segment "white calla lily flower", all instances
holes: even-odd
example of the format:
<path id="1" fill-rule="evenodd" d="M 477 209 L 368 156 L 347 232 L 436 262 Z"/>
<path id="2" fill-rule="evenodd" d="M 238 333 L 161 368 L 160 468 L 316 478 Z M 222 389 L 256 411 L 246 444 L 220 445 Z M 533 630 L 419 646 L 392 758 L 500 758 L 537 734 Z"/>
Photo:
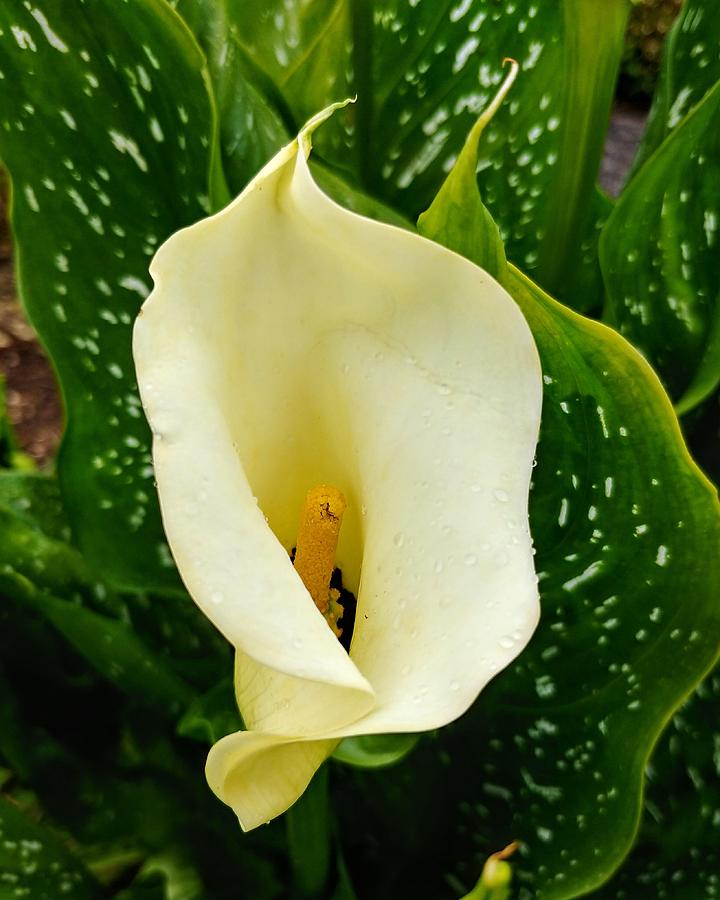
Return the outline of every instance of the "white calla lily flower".
<path id="1" fill-rule="evenodd" d="M 307 166 L 312 131 L 332 110 L 314 118 L 225 210 L 174 235 L 159 250 L 150 269 L 156 286 L 135 326 L 134 350 L 142 398 L 154 435 L 154 463 L 165 529 L 182 578 L 195 601 L 236 650 L 236 696 L 247 730 L 226 736 L 210 750 L 206 775 L 214 792 L 235 810 L 245 830 L 285 812 L 303 792 L 318 767 L 344 736 L 423 731 L 445 725 L 466 712 L 484 686 L 523 649 L 537 624 L 539 607 L 528 522 L 528 491 L 540 419 L 542 387 L 538 356 L 528 326 L 511 297 L 481 269 L 442 247 L 409 232 L 349 213 L 321 193 Z M 336 556 L 346 587 L 357 596 L 357 617 L 348 655 L 315 605 L 290 559 L 306 491 L 318 484 L 336 484 L 348 501 Z"/>

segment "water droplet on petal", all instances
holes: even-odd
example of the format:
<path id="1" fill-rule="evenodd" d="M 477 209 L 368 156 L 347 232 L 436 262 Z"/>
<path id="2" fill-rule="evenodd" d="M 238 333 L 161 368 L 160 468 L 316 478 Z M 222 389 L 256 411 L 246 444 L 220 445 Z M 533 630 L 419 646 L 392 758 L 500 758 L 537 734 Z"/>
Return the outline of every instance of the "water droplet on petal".
<path id="1" fill-rule="evenodd" d="M 509 497 L 508 493 L 504 490 L 500 489 L 496 489 L 493 491 L 493 495 L 496 501 L 500 502 L 505 503 L 509 501 Z"/>

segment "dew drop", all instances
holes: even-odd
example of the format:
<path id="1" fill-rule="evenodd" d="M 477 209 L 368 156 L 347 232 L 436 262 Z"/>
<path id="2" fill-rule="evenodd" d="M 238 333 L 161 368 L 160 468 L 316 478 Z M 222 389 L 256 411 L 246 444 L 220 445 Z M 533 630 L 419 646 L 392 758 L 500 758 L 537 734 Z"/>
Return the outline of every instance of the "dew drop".
<path id="1" fill-rule="evenodd" d="M 504 490 L 500 489 L 495 489 L 493 493 L 494 498 L 499 502 L 505 503 L 509 501 L 509 497 L 508 493 Z"/>
<path id="2" fill-rule="evenodd" d="M 224 603 L 224 596 L 222 592 L 218 591 L 213 591 L 210 596 L 210 600 L 213 604 L 218 605 Z"/>
<path id="3" fill-rule="evenodd" d="M 477 564 L 478 558 L 476 554 L 472 553 L 467 553 L 464 558 L 464 565 L 471 567 Z"/>
<path id="4" fill-rule="evenodd" d="M 499 644 L 501 648 L 506 649 L 510 649 L 514 647 L 515 641 L 511 635 L 506 635 L 500 639 Z"/>
<path id="5" fill-rule="evenodd" d="M 455 692 L 459 691 L 460 687 L 460 683 L 456 680 L 452 680 L 450 683 L 450 690 L 454 692 Z"/>
<path id="6" fill-rule="evenodd" d="M 405 541 L 405 537 L 402 532 L 398 532 L 393 539 L 393 543 L 396 548 L 400 548 L 404 545 Z"/>

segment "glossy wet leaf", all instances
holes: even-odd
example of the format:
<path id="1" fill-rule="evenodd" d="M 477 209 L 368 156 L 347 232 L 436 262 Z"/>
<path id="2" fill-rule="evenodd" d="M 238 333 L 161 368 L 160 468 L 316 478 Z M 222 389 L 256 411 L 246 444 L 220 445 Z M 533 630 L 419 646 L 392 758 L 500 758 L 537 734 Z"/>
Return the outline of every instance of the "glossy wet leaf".
<path id="1" fill-rule="evenodd" d="M 27 897 L 33 900 L 55 900 L 63 896 L 71 897 L 75 900 L 99 900 L 103 895 L 99 885 L 69 849 L 63 836 L 32 820 L 6 798 L 0 796 L 0 900 L 15 900 L 22 897 Z"/>
<path id="2" fill-rule="evenodd" d="M 720 862 L 717 851 L 720 840 L 720 785 L 718 781 L 718 749 L 720 745 L 720 674 L 716 669 L 673 718 L 654 753 L 648 772 L 643 823 L 637 844 L 617 875 L 598 895 L 598 900 L 626 900 L 647 895 L 669 900 L 716 897 L 720 885 Z"/>
<path id="3" fill-rule="evenodd" d="M 685 0 L 680 13 L 664 45 L 661 73 L 646 131 L 634 163 L 635 172 L 661 144 L 667 135 L 671 132 L 714 85 L 720 78 L 720 20 L 714 0 Z"/>
<path id="4" fill-rule="evenodd" d="M 224 0 L 173 0 L 171 4 L 184 19 L 197 38 L 206 56 L 213 86 L 219 124 L 220 149 L 223 168 L 232 195 L 238 194 L 267 161 L 290 140 L 291 134 L 283 120 L 279 91 L 261 73 L 243 45 L 240 36 L 230 22 L 232 4 Z M 269 92 L 271 100 L 264 94 L 264 90 Z"/>
<path id="5" fill-rule="evenodd" d="M 419 231 L 472 260 L 500 283 L 504 283 L 508 276 L 505 250 L 499 229 L 482 201 L 476 182 L 479 142 L 485 129 L 499 109 L 507 93 L 511 88 L 519 70 L 517 63 L 512 63 L 513 68 L 493 100 L 478 118 L 469 133 L 456 161 L 429 208 L 421 214 L 418 220 Z"/>
<path id="6" fill-rule="evenodd" d="M 374 822 L 382 814 L 397 833 L 404 815 L 440 817 L 424 839 L 450 843 L 432 870 L 437 880 L 426 896 L 452 896 L 441 887 L 442 874 L 457 889 L 469 890 L 482 853 L 516 838 L 523 842 L 516 868 L 522 897 L 566 898 L 601 884 L 626 855 L 638 826 L 644 765 L 667 717 L 695 686 L 718 653 L 720 612 L 717 607 L 720 567 L 715 550 L 720 533 L 720 510 L 716 495 L 687 456 L 671 407 L 651 370 L 620 336 L 603 326 L 584 319 L 557 304 L 512 268 L 505 282 L 528 319 L 542 356 L 545 385 L 543 421 L 531 502 L 531 519 L 542 598 L 541 624 L 528 649 L 489 688 L 466 717 L 422 744 L 390 783 L 360 783 Z M 398 848 L 401 857 L 416 858 L 424 852 L 422 838 Z M 412 791 L 419 778 L 426 787 L 419 814 Z M 400 882 L 374 872 L 390 895 Z M 452 764 L 452 780 L 442 769 Z M 421 877 L 430 885 L 430 868 Z M 434 236 L 448 238 L 452 228 Z M 699 571 L 695 559 L 708 561 Z M 412 877 L 404 869 L 397 879 Z"/>
<path id="7" fill-rule="evenodd" d="M 357 878 L 378 878 L 384 885 L 378 896 L 391 896 L 403 879 L 417 878 L 429 898 L 454 896 L 442 883 L 467 891 L 474 882 L 484 854 L 516 838 L 523 843 L 514 865 L 523 898 L 565 898 L 599 885 L 626 855 L 638 824 L 643 768 L 668 714 L 681 702 L 716 656 L 720 623 L 717 600 L 720 571 L 715 550 L 720 533 L 720 514 L 715 494 L 687 457 L 670 407 L 651 371 L 619 336 L 556 305 L 520 276 L 514 275 L 512 291 L 527 316 L 540 349 L 546 381 L 544 416 L 531 504 L 531 525 L 535 540 L 542 601 L 541 623 L 528 649 L 489 688 L 465 718 L 422 743 L 407 762 L 387 776 L 354 776 L 357 788 L 335 802 L 367 823 L 380 843 L 391 838 L 378 830 L 381 820 L 395 836 L 411 831 L 409 820 L 433 821 L 425 834 L 394 843 L 397 858 L 431 859 L 430 844 L 437 862 L 423 866 L 415 876 L 404 867 L 392 875 L 372 869 Z M 356 826 L 344 832 L 348 846 L 364 841 Z"/>
<path id="8" fill-rule="evenodd" d="M 626 188 L 604 230 L 601 242 L 601 262 L 607 291 L 609 319 L 652 361 L 683 413 L 704 399 L 720 384 L 720 268 L 718 264 L 720 243 L 720 86 L 719 82 L 672 133 Z"/>
<path id="9" fill-rule="evenodd" d="M 502 60 L 507 56 L 517 59 L 523 68 L 511 100 L 485 134 L 481 155 L 483 194 L 502 231 L 510 258 L 560 288 L 572 303 L 584 309 L 598 302 L 601 289 L 595 254 L 598 207 L 592 201 L 629 4 L 624 0 L 606 3 L 542 0 L 528 5 L 502 0 L 455 0 L 432 4 L 381 0 L 373 5 L 332 0 L 309 4 L 297 2 L 246 3 L 228 0 L 208 5 L 207 0 L 178 0 L 178 7 L 205 42 L 210 59 L 228 58 L 228 66 L 213 69 L 216 91 L 223 92 L 237 65 L 287 125 L 296 128 L 319 109 L 354 93 L 359 99 L 318 134 L 317 151 L 370 191 L 413 218 L 428 205 L 456 157 L 477 114 L 491 99 L 503 77 Z M 225 144 L 247 142 L 247 122 L 233 113 L 223 117 L 222 128 Z M 219 21 L 209 41 L 206 16 Z"/>
<path id="10" fill-rule="evenodd" d="M 147 265 L 157 246 L 172 232 L 200 217 L 207 207 L 208 173 L 214 125 L 201 54 L 181 20 L 160 0 L 133 4 L 104 0 L 88 5 L 68 0 L 50 0 L 38 8 L 17 0 L 8 0 L 0 10 L 0 79 L 13 90 L 0 90 L 0 154 L 12 178 L 14 227 L 20 292 L 27 310 L 58 371 L 66 403 L 67 427 L 58 465 L 66 505 L 81 548 L 109 580 L 125 585 L 174 585 L 176 576 L 161 531 L 148 448 L 148 431 L 137 396 L 130 350 L 130 326 L 150 286 Z"/>

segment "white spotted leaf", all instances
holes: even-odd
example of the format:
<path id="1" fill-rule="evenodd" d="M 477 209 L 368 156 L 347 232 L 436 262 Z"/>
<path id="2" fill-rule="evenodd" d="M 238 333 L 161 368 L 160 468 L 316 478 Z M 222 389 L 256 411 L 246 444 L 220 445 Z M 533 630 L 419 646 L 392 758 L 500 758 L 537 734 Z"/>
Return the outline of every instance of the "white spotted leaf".
<path id="1" fill-rule="evenodd" d="M 689 410 L 710 395 L 720 383 L 720 267 L 718 263 L 720 243 L 720 85 L 719 81 L 638 171 L 622 195 L 605 228 L 600 243 L 601 262 L 607 293 L 607 317 L 645 354 L 659 372 L 681 413 Z"/>
<path id="2" fill-rule="evenodd" d="M 456 158 L 475 118 L 493 97 L 503 77 L 503 58 L 514 57 L 522 70 L 506 108 L 500 111 L 481 141 L 479 167 L 484 199 L 502 232 L 509 258 L 578 309 L 598 305 L 602 288 L 596 260 L 597 228 L 606 213 L 606 204 L 594 192 L 629 7 L 627 0 L 598 3 L 594 0 L 533 0 L 453 0 L 409 2 L 378 0 L 373 4 L 336 0 L 308 3 L 297 0 L 221 0 L 177 0 L 177 7 L 205 43 L 218 95 L 225 93 L 240 69 L 293 134 L 316 111 L 344 97 L 357 95 L 357 103 L 338 113 L 317 140 L 317 151 L 367 191 L 413 219 L 428 206 Z M 228 159 L 227 148 L 246 147 L 248 124 L 243 116 L 220 109 L 226 163 L 246 177 L 246 158 Z M 264 123 L 270 115 L 254 96 L 249 102 L 248 115 Z M 242 97 L 251 89 L 235 80 Z"/>
<path id="3" fill-rule="evenodd" d="M 671 407 L 650 367 L 613 331 L 561 307 L 512 269 L 507 285 L 528 319 L 541 355 L 545 380 L 543 419 L 530 507 L 541 598 L 541 622 L 527 650 L 489 686 L 467 716 L 420 744 L 406 762 L 387 775 L 356 775 L 344 781 L 336 796 L 345 824 L 343 835 L 350 863 L 369 839 L 394 848 L 393 871 L 375 872 L 374 897 L 392 897 L 404 892 L 449 899 L 471 888 L 488 853 L 517 839 L 522 845 L 512 864 L 523 900 L 564 900 L 595 889 L 611 875 L 629 851 L 640 821 L 644 769 L 662 727 L 716 659 L 720 632 L 720 564 L 716 550 L 720 536 L 720 511 L 715 492 L 688 457 Z M 433 826 L 420 836 L 412 824 L 420 815 Z M 417 858 L 434 862 L 417 867 Z M 360 886 L 364 873 L 353 871 Z"/>
<path id="4" fill-rule="evenodd" d="M 720 21 L 715 0 L 685 0 L 679 15 L 664 45 L 660 78 L 654 97 L 647 128 L 633 166 L 635 172 L 650 157 L 668 135 L 715 84 L 720 78 Z"/>
<path id="5" fill-rule="evenodd" d="M 68 847 L 64 836 L 35 821 L 12 801 L 0 796 L 0 900 L 14 900 L 25 897 L 35 900 L 55 900 L 59 897 L 71 897 L 75 900 L 99 900 L 105 893 L 81 862 Z"/>
<path id="6" fill-rule="evenodd" d="M 717 894 L 720 881 L 720 867 L 717 851 L 720 834 L 720 786 L 717 773 L 717 749 L 720 744 L 720 672 L 716 669 L 672 719 L 655 752 L 649 770 L 645 797 L 643 824 L 637 844 L 619 872 L 597 895 L 598 900 L 629 900 L 647 895 L 648 891 L 665 900 L 687 900 L 691 898 L 711 898 Z"/>
<path id="7" fill-rule="evenodd" d="M 0 89 L 0 155 L 11 176 L 13 193 L 12 213 L 20 291 L 25 307 L 55 365 L 63 392 L 67 422 L 58 468 L 66 506 L 80 547 L 109 581 L 128 586 L 174 586 L 176 577 L 160 526 L 148 445 L 149 435 L 137 394 L 130 349 L 130 327 L 150 286 L 147 266 L 158 245 L 173 231 L 201 217 L 206 210 L 214 124 L 201 53 L 181 20 L 160 0 L 140 4 L 102 0 L 89 5 L 71 0 L 47 0 L 40 8 L 18 0 L 7 0 L 0 9 L 0 85 L 13 85 Z"/>

